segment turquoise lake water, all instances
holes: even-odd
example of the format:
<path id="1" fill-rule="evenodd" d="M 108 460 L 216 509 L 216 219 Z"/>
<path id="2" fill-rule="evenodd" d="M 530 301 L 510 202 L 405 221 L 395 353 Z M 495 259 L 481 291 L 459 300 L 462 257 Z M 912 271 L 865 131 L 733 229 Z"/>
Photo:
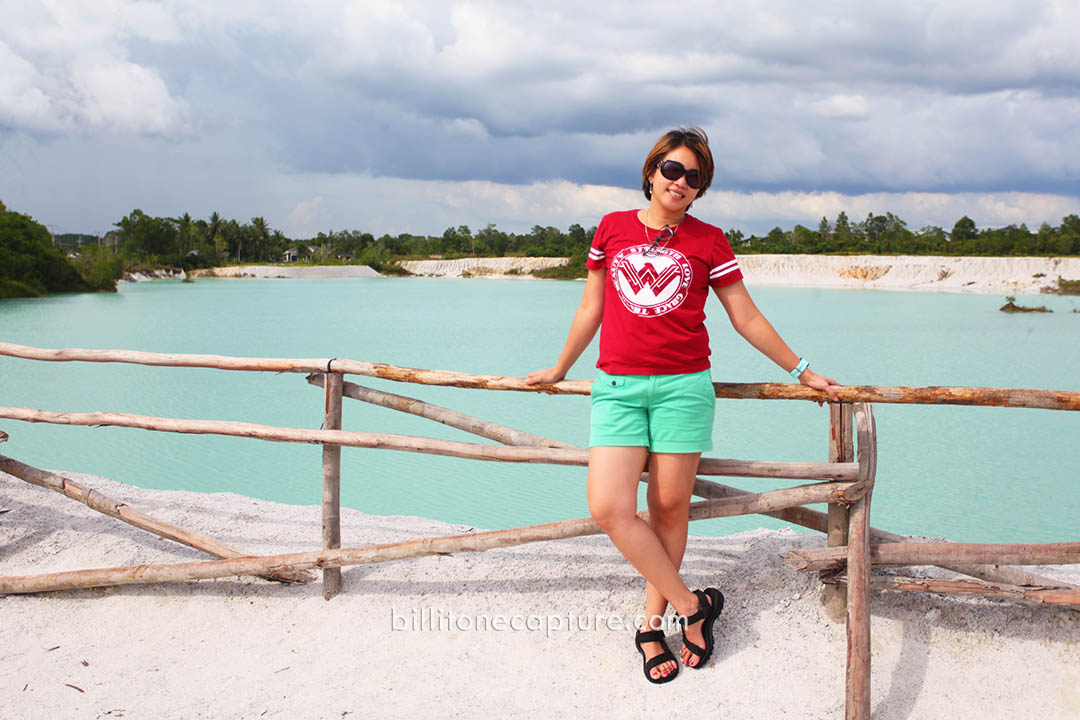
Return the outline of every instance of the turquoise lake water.
<path id="1" fill-rule="evenodd" d="M 338 357 L 467 372 L 520 375 L 555 362 L 583 287 L 580 283 L 507 279 L 379 279 L 160 281 L 122 285 L 119 293 L 0 301 L 0 340 L 44 348 L 80 347 L 267 357 Z M 876 404 L 880 459 L 871 520 L 877 528 L 964 541 L 1076 541 L 1080 506 L 1080 413 L 1041 410 Z M 1001 296 L 751 287 L 757 304 L 795 350 L 812 361 L 814 369 L 847 384 L 987 386 L 1079 390 L 1080 298 L 1022 298 L 1052 307 L 1054 314 L 1009 315 L 998 312 Z M 133 430 L 30 424 L 0 419 L 11 438 L 0 451 L 35 466 L 100 475 L 143 487 L 234 493 L 297 504 L 319 504 L 321 497 L 321 449 L 317 446 Z M 235 420 L 289 427 L 319 428 L 323 409 L 322 390 L 307 384 L 303 376 L 90 363 L 47 363 L 0 357 L 0 405 L 78 412 L 102 410 L 182 418 Z M 342 499 L 347 506 L 378 515 L 415 515 L 484 528 L 499 528 L 586 516 L 583 468 L 488 463 L 380 450 L 344 448 Z M 712 456 L 770 460 L 825 460 L 827 452 L 827 409 L 808 402 L 720 400 Z M 576 444 L 587 442 L 588 398 L 405 385 L 351 376 L 352 380 Z M 783 381 L 787 377 L 734 333 L 715 297 L 709 305 L 714 380 L 740 382 Z M 344 428 L 474 441 L 474 437 L 433 422 L 345 399 Z M 786 526 L 768 518 L 753 516 L 694 523 L 693 534 L 722 535 L 753 528 Z M 569 376 L 590 379 L 596 357 L 595 342 Z M 780 487 L 783 483 L 738 478 L 727 482 L 752 490 Z"/>

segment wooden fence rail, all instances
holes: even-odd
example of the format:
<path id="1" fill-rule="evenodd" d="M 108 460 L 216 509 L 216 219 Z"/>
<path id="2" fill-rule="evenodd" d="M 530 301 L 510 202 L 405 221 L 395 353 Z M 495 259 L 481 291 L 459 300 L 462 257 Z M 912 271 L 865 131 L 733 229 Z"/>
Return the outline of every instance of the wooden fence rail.
<path id="1" fill-rule="evenodd" d="M 869 546 L 869 559 L 874 566 L 899 566 L 940 565 L 952 563 L 996 563 L 1010 565 L 1052 565 L 1080 563 L 1080 542 L 1068 542 L 1035 544 L 917 543 L 913 542 Z M 828 570 L 842 568 L 847 556 L 840 548 L 823 548 L 792 551 L 787 554 L 786 564 L 797 570 Z"/>
<path id="2" fill-rule="evenodd" d="M 603 532 L 591 517 L 507 529 L 415 540 L 356 548 L 332 549 L 272 556 L 253 556 L 214 561 L 191 562 L 71 571 L 31 576 L 0 578 L 0 594 L 17 594 L 129 584 L 143 584 L 269 573 L 382 562 L 442 553 L 473 552 L 534 542 L 598 534 Z M 784 507 L 829 501 L 842 490 L 843 483 L 822 483 L 788 488 L 749 495 L 692 503 L 689 511 L 691 521 L 772 511 Z M 649 514 L 643 511 L 640 516 L 647 520 Z"/>
<path id="3" fill-rule="evenodd" d="M 242 422 L 207 420 L 190 420 L 107 412 L 67 413 L 0 406 L 0 418 L 65 425 L 114 426 L 186 434 L 210 434 L 286 442 L 377 448 L 478 460 L 581 466 L 589 464 L 587 450 L 574 447 L 497 446 L 392 434 L 276 427 Z M 759 461 L 713 458 L 702 459 L 698 472 L 705 475 L 720 475 L 738 477 L 764 477 L 829 481 L 857 481 L 859 472 L 857 463 L 834 463 Z"/>
<path id="4" fill-rule="evenodd" d="M 400 367 L 387 364 L 333 358 L 317 359 L 283 359 L 249 358 L 192 354 L 165 354 L 123 350 L 44 349 L 0 342 L 0 355 L 51 362 L 115 362 L 157 366 L 181 367 L 244 371 L 354 374 L 410 383 L 480 389 L 587 395 L 591 389 L 591 381 L 571 380 L 542 385 L 528 385 L 522 377 L 474 374 Z M 836 389 L 840 401 L 846 403 L 937 404 L 1012 407 L 1063 410 L 1080 410 L 1080 392 L 1010 388 L 846 386 Z M 713 383 L 717 397 L 728 399 L 799 400 L 822 402 L 828 398 L 824 393 L 798 384 L 766 383 Z"/>
<path id="5" fill-rule="evenodd" d="M 932 593 L 950 595 L 974 595 L 1027 603 L 1061 606 L 1080 611 L 1080 590 L 1056 587 L 1042 587 L 1031 584 L 1015 585 L 1000 583 L 993 584 L 961 579 L 916 578 L 891 575 L 877 575 L 871 577 L 870 588 L 876 590 Z M 847 580 L 845 575 L 826 576 L 824 582 L 834 587 L 846 584 Z"/>

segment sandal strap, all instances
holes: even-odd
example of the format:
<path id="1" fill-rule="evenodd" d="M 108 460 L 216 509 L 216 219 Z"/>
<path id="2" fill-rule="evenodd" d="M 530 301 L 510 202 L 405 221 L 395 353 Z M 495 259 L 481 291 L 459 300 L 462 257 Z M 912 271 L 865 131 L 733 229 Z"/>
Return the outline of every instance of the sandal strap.
<path id="1" fill-rule="evenodd" d="M 707 594 L 700 590 L 695 590 L 694 593 L 699 599 L 699 609 L 692 615 L 688 617 L 682 616 L 677 616 L 685 631 L 688 625 L 696 623 L 705 619 L 712 610 L 711 600 Z"/>
<path id="2" fill-rule="evenodd" d="M 658 666 L 668 662 L 673 662 L 676 660 L 670 651 L 665 651 L 645 663 L 645 670 L 648 671 Z"/>
<path id="3" fill-rule="evenodd" d="M 706 653 L 706 649 L 700 647 L 688 639 L 684 637 L 683 640 L 683 645 L 699 658 L 704 657 Z"/>
<path id="4" fill-rule="evenodd" d="M 643 632 L 639 630 L 637 633 L 635 638 L 637 643 L 656 642 L 662 642 L 666 639 L 662 630 L 654 630 Z"/>

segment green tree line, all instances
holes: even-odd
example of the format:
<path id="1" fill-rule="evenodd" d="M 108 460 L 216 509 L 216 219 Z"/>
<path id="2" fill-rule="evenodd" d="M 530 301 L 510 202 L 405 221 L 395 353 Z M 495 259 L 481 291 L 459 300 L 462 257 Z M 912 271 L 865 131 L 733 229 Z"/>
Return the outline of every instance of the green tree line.
<path id="1" fill-rule="evenodd" d="M 815 231 L 798 224 L 790 232 L 777 227 L 765 235 L 745 237 L 739 230 L 731 230 L 728 237 L 739 253 L 920 255 L 969 256 L 1057 256 L 1080 255 L 1080 217 L 1074 214 L 1064 217 L 1059 228 L 1044 224 L 1034 233 L 1022 224 L 993 229 L 979 229 L 971 218 L 964 216 L 957 221 L 949 232 L 932 224 L 912 232 L 903 220 L 892 214 L 878 215 L 871 213 L 862 222 L 852 222 L 842 211 L 832 223 L 824 216 Z"/>
<path id="2" fill-rule="evenodd" d="M 310 238 L 294 239 L 270 228 L 262 217 L 254 217 L 249 224 L 222 218 L 216 212 L 207 219 L 193 219 L 188 213 L 179 218 L 153 217 L 136 209 L 115 224 L 117 230 L 107 234 L 104 244 L 127 261 L 140 264 L 178 266 L 187 269 L 237 263 L 251 264 L 283 261 L 288 251 L 297 261 L 323 264 L 350 263 L 369 265 L 378 270 L 390 269 L 400 259 L 439 256 L 446 258 L 516 255 L 586 257 L 595 227 L 589 231 L 574 223 L 565 233 L 554 227 L 536 226 L 526 234 L 506 233 L 490 224 L 475 233 L 466 225 L 447 228 L 442 235 L 385 234 L 377 238 L 372 233 L 359 230 L 326 231 Z"/>
<path id="3" fill-rule="evenodd" d="M 398 263 L 405 259 L 510 256 L 570 257 L 569 266 L 537 273 L 549 277 L 583 277 L 585 260 L 596 229 L 573 224 L 566 230 L 536 225 L 527 233 L 504 232 L 491 223 L 475 232 L 467 226 L 448 227 L 441 235 L 385 234 L 379 237 L 361 230 L 326 231 L 305 239 L 294 239 L 270 227 L 263 217 L 252 217 L 248 223 L 222 217 L 217 211 L 204 219 L 185 214 L 178 217 L 155 217 L 136 209 L 119 220 L 103 237 L 79 234 L 51 236 L 47 229 L 27 216 L 10 211 L 0 203 L 0 298 L 56 292 L 114 289 L 123 272 L 164 267 L 192 269 L 230 264 L 261 264 L 295 260 L 320 264 L 362 264 L 384 273 L 403 272 Z M 739 229 L 729 229 L 728 236 L 737 253 L 826 254 L 889 254 L 978 256 L 1055 256 L 1080 255 L 1080 216 L 1068 214 L 1057 228 L 1046 224 L 1031 232 L 1025 225 L 980 229 L 969 216 L 960 218 L 949 231 L 932 225 L 913 231 L 895 214 L 870 215 L 855 223 L 842 211 L 833 222 L 823 216 L 816 230 L 797 224 L 791 231 L 776 227 L 764 236 L 746 235 Z"/>
<path id="4" fill-rule="evenodd" d="M 137 209 L 119 221 L 107 244 L 128 261 L 179 266 L 187 268 L 236 263 L 280 262 L 286 250 L 295 250 L 299 260 L 320 263 L 350 262 L 385 268 L 399 260 L 431 257 L 558 256 L 583 264 L 596 229 L 573 224 L 566 230 L 536 225 L 527 233 L 508 233 L 491 224 L 475 232 L 467 226 L 448 227 L 441 235 L 385 234 L 379 237 L 360 230 L 326 231 L 305 239 L 292 239 L 273 229 L 259 216 L 246 223 L 222 219 L 216 212 L 207 219 L 152 217 Z M 914 230 L 894 214 L 870 215 L 855 223 L 842 211 L 833 222 L 823 216 L 816 230 L 797 224 L 791 231 L 776 227 L 764 236 L 747 235 L 737 228 L 727 231 L 731 243 L 739 253 L 929 255 L 966 256 L 1057 256 L 1080 255 L 1080 217 L 1074 214 L 1064 217 L 1058 228 L 1045 223 L 1033 232 L 1024 225 L 979 229 L 967 215 L 959 219 L 949 231 L 933 225 Z"/>

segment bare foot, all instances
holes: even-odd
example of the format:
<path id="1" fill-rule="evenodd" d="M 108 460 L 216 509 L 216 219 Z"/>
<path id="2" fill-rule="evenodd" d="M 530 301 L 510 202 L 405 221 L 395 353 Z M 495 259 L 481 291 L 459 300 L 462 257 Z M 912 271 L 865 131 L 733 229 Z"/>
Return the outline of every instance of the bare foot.
<path id="1" fill-rule="evenodd" d="M 677 661 L 670 661 L 661 664 L 653 668 L 648 672 L 653 679 L 658 679 L 666 677 L 678 669 Z M 659 642 L 642 642 L 641 647 L 645 656 L 646 663 L 664 652 L 666 648 Z M 641 632 L 646 632 L 646 630 L 641 630 Z"/>
<path id="2" fill-rule="evenodd" d="M 684 638 L 699 647 L 705 647 L 706 645 L 702 631 L 704 621 L 704 617 L 699 621 L 687 626 L 684 631 Z M 697 667 L 700 660 L 699 656 L 686 647 L 684 643 L 681 649 L 680 655 L 683 663 L 689 667 Z M 700 608 L 700 598 L 698 604 L 691 612 L 687 613 L 686 618 L 696 614 Z"/>

